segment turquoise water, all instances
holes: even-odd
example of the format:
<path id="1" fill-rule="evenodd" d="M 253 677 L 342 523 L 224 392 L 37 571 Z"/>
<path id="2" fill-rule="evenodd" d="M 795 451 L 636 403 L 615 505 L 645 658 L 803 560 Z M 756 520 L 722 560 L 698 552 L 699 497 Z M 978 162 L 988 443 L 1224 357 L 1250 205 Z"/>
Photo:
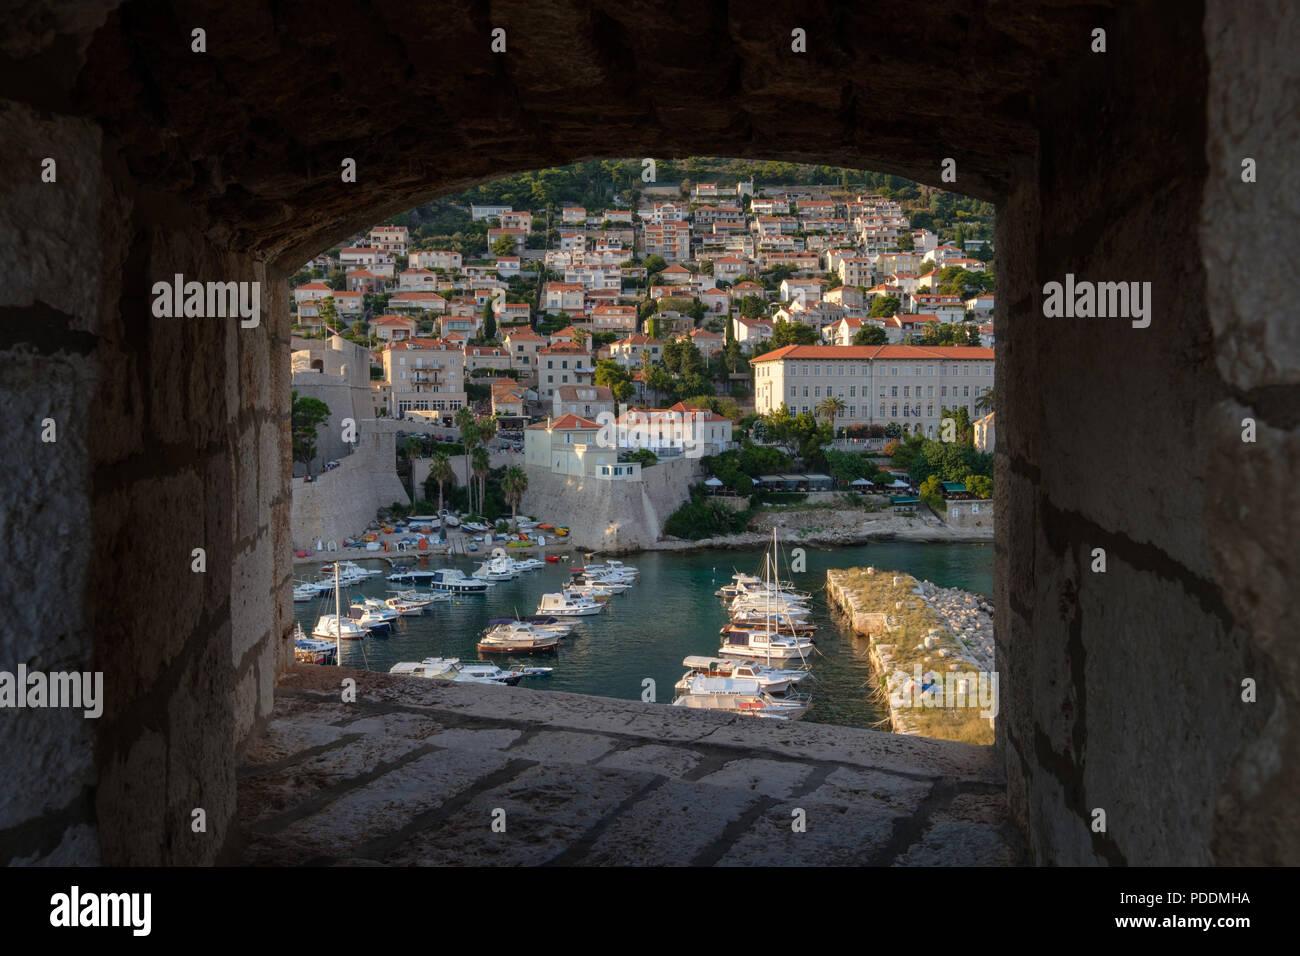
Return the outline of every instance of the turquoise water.
<path id="1" fill-rule="evenodd" d="M 686 670 L 680 662 L 687 655 L 717 656 L 720 628 L 728 621 L 725 607 L 714 593 L 735 571 L 760 572 L 762 551 L 722 551 L 648 552 L 624 556 L 625 563 L 640 569 L 640 582 L 626 593 L 612 596 L 604 613 L 578 619 L 577 630 L 557 653 L 532 657 L 484 656 L 502 667 L 528 662 L 555 667 L 551 677 L 525 680 L 521 686 L 641 700 L 644 678 L 653 678 L 658 702 L 671 704 L 674 685 Z M 884 542 L 838 549 L 806 548 L 806 570 L 789 576 L 798 588 L 813 593 L 813 621 L 819 625 L 812 665 L 814 679 L 802 682 L 815 700 L 804 720 L 860 727 L 870 726 L 883 717 L 866 697 L 870 673 L 866 642 L 837 625 L 828 612 L 824 588 L 826 569 L 867 565 L 906 572 L 942 586 L 968 589 L 992 599 L 993 545 Z M 421 617 L 400 617 L 390 635 L 343 642 L 343 666 L 385 672 L 397 661 L 414 661 L 433 656 L 478 660 L 475 643 L 490 618 L 535 613 L 542 593 L 559 589 L 580 557 L 496 584 L 484 595 L 453 595 L 452 602 L 436 604 Z M 333 613 L 333 598 L 295 606 L 295 615 L 309 634 L 320 613 Z M 380 577 L 345 591 L 345 600 L 360 593 L 384 599 L 395 585 Z M 478 562 L 460 558 L 430 557 L 427 567 L 455 566 L 470 574 Z M 295 569 L 299 580 L 314 579 L 319 566 L 307 565 Z M 361 561 L 361 565 L 388 570 L 385 561 Z"/>

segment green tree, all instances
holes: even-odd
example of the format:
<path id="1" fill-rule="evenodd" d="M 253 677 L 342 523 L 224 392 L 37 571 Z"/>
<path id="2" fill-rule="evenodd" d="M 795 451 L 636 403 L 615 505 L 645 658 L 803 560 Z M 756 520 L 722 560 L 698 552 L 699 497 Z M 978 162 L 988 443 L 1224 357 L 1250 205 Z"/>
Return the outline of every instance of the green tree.
<path id="1" fill-rule="evenodd" d="M 319 426 L 328 421 L 331 414 L 330 408 L 322 401 L 309 397 L 300 397 L 295 389 L 291 394 L 291 430 L 294 459 L 302 462 L 306 466 L 308 475 L 311 475 L 311 462 L 316 458 Z"/>
<path id="2" fill-rule="evenodd" d="M 988 391 L 978 397 L 975 402 L 976 411 L 986 413 L 993 411 L 995 406 L 994 397 L 994 388 L 990 387 Z"/>
<path id="3" fill-rule="evenodd" d="M 444 507 L 444 486 L 453 478 L 453 471 L 449 457 L 444 453 L 440 452 L 433 457 L 424 495 L 428 496 L 428 483 L 437 483 L 438 491 L 438 510 L 440 514 Z"/>
<path id="4" fill-rule="evenodd" d="M 835 419 L 844 412 L 847 406 L 843 400 L 836 396 L 828 396 L 816 405 L 816 416 L 822 419 L 833 428 Z"/>
<path id="5" fill-rule="evenodd" d="M 479 480 L 479 506 L 480 512 L 484 510 L 486 498 L 486 478 L 490 471 L 490 457 L 486 447 L 480 446 L 473 450 L 471 457 L 474 475 Z"/>
<path id="6" fill-rule="evenodd" d="M 484 305 L 482 315 L 483 338 L 488 341 L 492 341 L 496 339 L 497 333 L 497 323 L 493 300 L 489 299 Z"/>
<path id="7" fill-rule="evenodd" d="M 464 447 L 465 459 L 465 484 L 467 491 L 473 492 L 470 483 L 470 456 L 478 440 L 478 432 L 476 418 L 473 410 L 469 405 L 465 405 L 456 411 L 453 421 L 461 433 L 461 443 Z M 470 507 L 472 511 L 472 493 L 471 495 Z"/>
<path id="8" fill-rule="evenodd" d="M 491 249 L 494 254 L 499 257 L 510 256 L 514 254 L 516 246 L 513 236 L 503 235 L 494 240 L 491 245 Z"/>
<path id="9" fill-rule="evenodd" d="M 811 326 L 796 322 L 786 322 L 778 319 L 773 328 L 773 335 L 766 344 L 765 349 L 769 351 L 789 345 L 808 345 L 817 344 L 819 340 L 818 332 Z"/>
<path id="10" fill-rule="evenodd" d="M 900 306 L 900 300 L 895 294 L 874 297 L 869 313 L 869 317 L 889 317 L 898 313 Z"/>
<path id="11" fill-rule="evenodd" d="M 528 487 L 528 478 L 525 469 L 517 464 L 507 468 L 500 482 L 502 491 L 511 508 L 511 519 L 512 527 L 517 527 L 517 518 L 518 508 Z"/>
<path id="12" fill-rule="evenodd" d="M 872 325 L 868 325 L 860 328 L 854 335 L 851 343 L 856 346 L 870 346 L 885 345 L 888 341 L 885 329 Z"/>

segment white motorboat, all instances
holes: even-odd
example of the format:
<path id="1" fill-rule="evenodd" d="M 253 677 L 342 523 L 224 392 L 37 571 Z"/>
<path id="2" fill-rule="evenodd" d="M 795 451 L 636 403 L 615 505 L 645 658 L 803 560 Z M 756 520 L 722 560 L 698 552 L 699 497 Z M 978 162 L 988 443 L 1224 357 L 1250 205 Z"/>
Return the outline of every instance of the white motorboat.
<path id="1" fill-rule="evenodd" d="M 364 638 L 368 632 L 366 628 L 346 617 L 341 617 L 335 613 L 320 616 L 311 635 L 316 638 L 331 639 L 358 640 Z"/>
<path id="2" fill-rule="evenodd" d="M 548 633 L 557 637 L 565 637 L 574 633 L 575 627 L 572 621 L 547 615 L 534 615 L 521 618 L 495 618 L 488 621 L 488 628 L 519 623 L 527 624 L 537 631 Z"/>
<path id="3" fill-rule="evenodd" d="M 445 527 L 459 527 L 461 523 L 460 519 L 450 511 L 444 510 L 440 515 L 442 523 Z"/>
<path id="4" fill-rule="evenodd" d="M 481 653 L 535 653 L 555 650 L 560 646 L 561 638 L 553 633 L 533 627 L 523 622 L 516 621 L 509 624 L 502 624 L 489 628 L 476 644 L 477 650 Z"/>
<path id="5" fill-rule="evenodd" d="M 369 577 L 378 576 L 384 573 L 379 569 L 369 569 L 363 568 L 351 561 L 337 562 L 339 568 L 340 576 L 344 578 L 353 578 L 364 579 Z M 325 565 L 321 570 L 326 573 L 331 573 L 333 568 L 329 565 Z"/>
<path id="6" fill-rule="evenodd" d="M 299 663 L 326 665 L 333 665 L 337 663 L 337 644 L 333 641 L 316 638 L 307 637 L 304 633 L 300 623 L 296 623 L 294 633 L 295 661 Z"/>
<path id="7" fill-rule="evenodd" d="M 483 683 L 513 686 L 524 676 L 521 672 L 504 670 L 492 664 L 469 663 L 453 658 L 427 658 L 420 662 L 399 662 L 390 668 L 389 674 L 448 680 L 469 683 Z"/>
<path id="8" fill-rule="evenodd" d="M 451 595 L 445 592 L 422 591 L 410 589 L 392 591 L 395 600 L 400 600 L 409 604 L 429 605 L 434 603 L 447 602 L 451 600 Z"/>
<path id="9" fill-rule="evenodd" d="M 673 706 L 714 710 L 759 717 L 797 720 L 806 714 L 809 702 L 805 699 L 778 699 L 763 691 L 757 680 L 698 676 L 691 681 L 688 692 L 673 700 Z"/>
<path id="10" fill-rule="evenodd" d="M 315 599 L 321 592 L 316 585 L 309 583 L 303 583 L 301 584 L 296 584 L 293 590 L 293 601 L 296 603 L 308 603 Z"/>
<path id="11" fill-rule="evenodd" d="M 780 669 L 755 663 L 702 656 L 687 656 L 682 664 L 689 669 L 675 687 L 678 694 L 688 693 L 692 680 L 698 676 L 756 680 L 763 691 L 774 694 L 784 693 L 811 673 L 807 670 L 791 669 Z"/>
<path id="12" fill-rule="evenodd" d="M 401 616 L 422 616 L 426 607 L 427 607 L 433 602 L 413 602 L 394 597 L 386 600 L 385 605 L 396 612 Z"/>
<path id="13" fill-rule="evenodd" d="M 456 593 L 478 593 L 485 592 L 489 586 L 487 582 L 467 576 L 457 568 L 443 568 L 431 572 L 431 577 L 427 579 L 428 585 L 431 589 Z"/>
<path id="14" fill-rule="evenodd" d="M 353 604 L 350 608 L 348 616 L 350 620 L 363 628 L 368 632 L 385 631 L 390 630 L 394 621 L 398 617 L 397 613 L 385 607 L 383 612 L 363 605 Z"/>
<path id="15" fill-rule="evenodd" d="M 537 610 L 537 614 L 553 615 L 559 617 L 588 616 L 600 613 L 604 608 L 604 604 L 583 596 L 572 596 L 564 592 L 551 592 L 543 595 Z"/>
<path id="16" fill-rule="evenodd" d="M 518 577 L 520 572 L 514 567 L 514 563 L 507 557 L 495 557 L 485 561 L 471 574 L 474 578 L 491 581 L 503 581 L 512 580 Z"/>

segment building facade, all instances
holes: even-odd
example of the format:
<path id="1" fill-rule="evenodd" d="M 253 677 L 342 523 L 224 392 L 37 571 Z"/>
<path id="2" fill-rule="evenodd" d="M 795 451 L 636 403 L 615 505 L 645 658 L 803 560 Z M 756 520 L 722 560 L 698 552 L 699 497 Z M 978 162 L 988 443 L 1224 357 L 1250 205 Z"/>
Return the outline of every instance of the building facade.
<path id="1" fill-rule="evenodd" d="M 836 397 L 845 404 L 834 425 L 898 423 L 906 432 L 919 432 L 933 438 L 938 437 L 943 408 L 965 407 L 974 420 L 977 400 L 994 386 L 994 351 L 987 347 L 861 346 L 787 346 L 751 360 L 754 376 L 756 412 L 763 414 L 778 410 L 783 403 L 792 414 L 813 413 L 826 398 Z"/>

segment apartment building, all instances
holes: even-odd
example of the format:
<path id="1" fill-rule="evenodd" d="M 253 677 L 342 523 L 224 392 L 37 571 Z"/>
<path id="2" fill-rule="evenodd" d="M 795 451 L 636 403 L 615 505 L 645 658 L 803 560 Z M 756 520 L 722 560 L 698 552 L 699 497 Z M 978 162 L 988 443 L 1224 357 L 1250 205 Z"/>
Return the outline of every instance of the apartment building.
<path id="1" fill-rule="evenodd" d="M 438 417 L 433 413 L 454 411 L 466 404 L 465 373 L 465 354 L 460 347 L 440 339 L 415 338 L 390 344 L 383 352 L 384 381 L 388 385 L 389 415 L 402 419 L 409 414 L 425 417 Z"/>
<path id="2" fill-rule="evenodd" d="M 756 411 L 762 415 L 785 405 L 793 413 L 813 413 L 825 398 L 835 396 L 846 406 L 835 422 L 836 426 L 897 423 L 908 432 L 921 432 L 931 438 L 938 436 L 942 408 L 965 407 L 974 420 L 978 398 L 994 387 L 994 349 L 979 347 L 960 347 L 795 345 L 782 348 L 750 360 L 754 373 Z"/>

